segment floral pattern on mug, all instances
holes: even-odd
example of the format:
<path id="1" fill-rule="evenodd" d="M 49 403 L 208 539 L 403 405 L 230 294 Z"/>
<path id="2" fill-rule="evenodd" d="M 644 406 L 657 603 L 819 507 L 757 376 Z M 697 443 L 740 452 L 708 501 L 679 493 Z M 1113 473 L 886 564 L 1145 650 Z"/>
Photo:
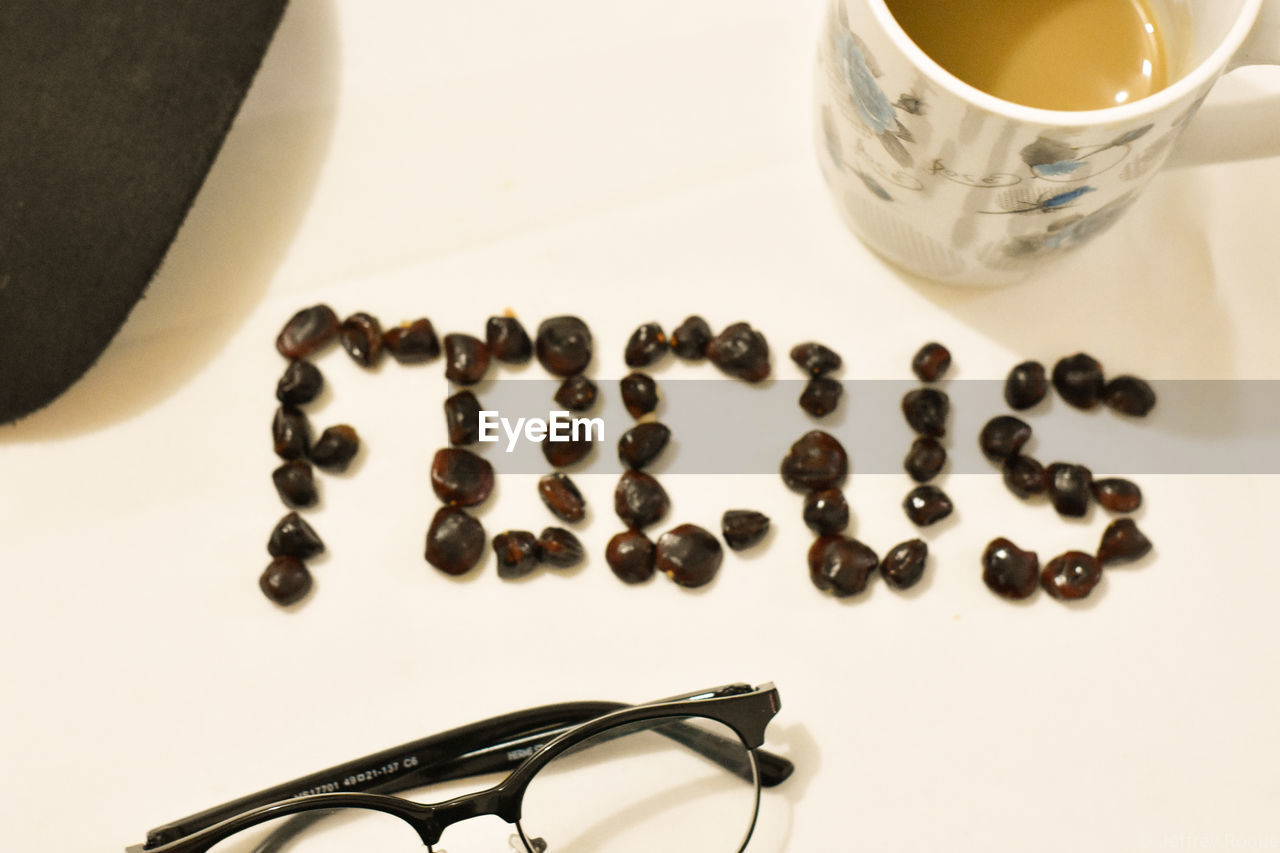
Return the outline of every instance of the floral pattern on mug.
<path id="1" fill-rule="evenodd" d="M 1087 215 L 1077 215 L 1056 221 L 1040 234 L 1013 238 L 1005 244 L 1003 251 L 1007 256 L 1020 258 L 1037 256 L 1050 252 L 1066 251 L 1078 247 L 1112 226 L 1136 198 L 1136 193 L 1130 192 Z"/>
<path id="2" fill-rule="evenodd" d="M 925 104 L 915 93 L 903 93 L 893 103 L 876 80 L 884 74 L 862 40 L 846 28 L 842 28 L 838 36 L 838 53 L 840 66 L 849 96 L 862 123 L 900 167 L 911 168 L 915 161 L 905 145 L 915 141 L 911 132 L 899 119 L 897 110 L 918 116 L 925 114 Z"/>
<path id="3" fill-rule="evenodd" d="M 873 133 L 880 134 L 895 127 L 897 119 L 894 107 L 876 82 L 876 75 L 872 70 L 865 44 L 853 33 L 846 31 L 840 34 L 840 50 L 841 66 L 855 105 L 863 122 Z"/>
<path id="4" fill-rule="evenodd" d="M 1084 166 L 1085 162 L 1077 157 L 1077 149 L 1064 143 L 1043 137 L 1039 137 L 1021 151 L 1021 157 L 1034 175 L 1043 177 L 1048 176 L 1070 175 Z"/>
<path id="5" fill-rule="evenodd" d="M 1085 185 L 1066 191 L 1054 190 L 1046 191 L 1033 198 L 1015 197 L 1005 210 L 980 211 L 989 214 L 1025 214 L 1057 212 L 1069 207 L 1085 195 L 1096 191 L 1095 187 Z"/>
<path id="6" fill-rule="evenodd" d="M 891 194 L 877 181 L 872 177 L 859 169 L 854 169 L 855 173 L 861 180 L 868 190 L 883 200 L 892 202 L 894 200 Z"/>
<path id="7" fill-rule="evenodd" d="M 918 95 L 913 92 L 910 92 L 900 95 L 894 106 L 910 115 L 919 116 L 925 115 L 926 111 L 926 106 L 923 100 Z"/>
<path id="8" fill-rule="evenodd" d="M 1127 158 L 1131 151 L 1131 144 L 1144 136 L 1154 127 L 1152 123 L 1120 134 L 1104 143 L 1084 146 L 1072 145 L 1049 136 L 1042 135 L 1021 150 L 1021 158 L 1035 177 L 1063 182 L 1087 179 L 1117 166 Z"/>
<path id="9" fill-rule="evenodd" d="M 846 162 L 843 156 L 840 137 L 833 120 L 829 107 L 824 107 L 822 113 L 822 125 L 827 153 L 833 164 L 842 169 L 849 170 L 859 177 L 863 184 L 872 194 L 885 201 L 894 201 L 893 197 L 880 183 L 858 166 Z"/>
<path id="10" fill-rule="evenodd" d="M 821 123 L 826 151 L 833 164 L 843 167 L 845 165 L 842 153 L 840 136 L 835 124 L 830 106 L 824 104 L 821 114 Z"/>

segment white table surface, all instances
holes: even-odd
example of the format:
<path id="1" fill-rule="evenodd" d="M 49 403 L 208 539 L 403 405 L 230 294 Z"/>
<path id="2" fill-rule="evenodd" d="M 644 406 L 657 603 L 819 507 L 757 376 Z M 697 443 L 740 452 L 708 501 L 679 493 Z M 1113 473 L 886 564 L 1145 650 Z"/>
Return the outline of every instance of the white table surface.
<path id="1" fill-rule="evenodd" d="M 723 509 L 746 504 L 772 515 L 777 532 L 751 556 L 729 555 L 714 587 L 692 595 L 663 580 L 624 588 L 603 564 L 613 478 L 580 478 L 596 516 L 580 530 L 591 560 L 580 574 L 504 584 L 488 559 L 474 582 L 451 582 L 422 561 L 422 537 L 435 504 L 425 471 L 443 436 L 441 363 L 414 372 L 388 363 L 370 379 L 336 348 L 319 361 L 332 388 L 312 420 L 356 423 L 369 448 L 353 476 L 325 479 L 323 506 L 307 515 L 329 545 L 307 605 L 282 613 L 256 591 L 268 531 L 283 511 L 269 481 L 276 331 L 293 310 L 318 301 L 392 321 L 427 314 L 440 330 L 481 331 L 486 317 L 511 306 L 532 329 L 541 317 L 572 311 L 597 333 L 597 376 L 606 387 L 623 374 L 621 346 L 637 323 L 703 313 L 716 326 L 746 318 L 770 337 L 778 375 L 791 375 L 784 351 L 803 339 L 825 340 L 846 356 L 845 378 L 905 378 L 914 348 L 931 337 L 951 346 L 956 378 L 1000 378 L 1015 361 L 1084 350 L 1149 378 L 1278 378 L 1280 158 L 1164 174 L 1122 223 L 1083 254 L 1021 288 L 955 290 L 907 278 L 870 255 L 840 224 L 814 164 L 808 104 L 819 0 L 437 3 L 295 0 L 210 178 L 152 290 L 90 375 L 48 409 L 0 432 L 0 647 L 4 648 L 0 740 L 0 850 L 120 850 L 157 824 L 271 783 L 466 721 L 535 704 L 581 698 L 641 700 L 736 680 L 776 681 L 785 702 L 768 742 L 797 762 L 796 777 L 763 801 L 759 851 L 1280 850 L 1280 702 L 1274 524 L 1280 485 L 1270 477 L 1145 477 L 1142 522 L 1159 553 L 1136 569 L 1109 571 L 1090 607 L 1067 608 L 1041 594 L 1030 607 L 999 601 L 980 584 L 976 555 L 994 534 L 1035 543 L 1043 558 L 1097 538 L 1107 518 L 1072 524 L 1010 498 L 994 475 L 945 479 L 961 519 L 930 538 L 931 570 L 918 595 L 897 595 L 881 583 L 851 605 L 817 594 L 805 576 L 800 500 L 774 476 L 667 477 L 673 519 L 716 529 Z M 898 507 L 906 477 L 854 475 L 848 488 L 859 535 L 883 549 L 913 533 Z M 528 477 L 506 477 L 482 517 L 488 531 L 552 524 Z M 1280 89 L 1276 76 L 1255 75 L 1233 87 Z M 694 373 L 669 364 L 658 379 Z"/>

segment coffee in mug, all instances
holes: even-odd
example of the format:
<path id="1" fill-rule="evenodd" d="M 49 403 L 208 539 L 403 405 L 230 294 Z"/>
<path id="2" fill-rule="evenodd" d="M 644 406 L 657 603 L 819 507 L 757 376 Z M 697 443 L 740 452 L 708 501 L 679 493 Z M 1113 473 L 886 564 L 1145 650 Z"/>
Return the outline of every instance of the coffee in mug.
<path id="1" fill-rule="evenodd" d="M 1164 88 L 1170 80 L 1169 58 L 1159 17 L 1146 0 L 886 0 L 890 10 L 907 35 L 938 64 L 963 81 L 1001 99 L 1026 106 L 1054 110 L 1095 110 L 1132 102 Z"/>

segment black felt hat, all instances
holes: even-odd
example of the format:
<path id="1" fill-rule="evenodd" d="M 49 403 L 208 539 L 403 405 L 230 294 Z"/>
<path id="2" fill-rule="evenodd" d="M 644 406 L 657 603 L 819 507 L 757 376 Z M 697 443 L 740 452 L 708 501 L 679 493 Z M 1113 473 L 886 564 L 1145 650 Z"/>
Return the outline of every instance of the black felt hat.
<path id="1" fill-rule="evenodd" d="M 287 0 L 1 0 L 0 5 L 0 424 L 16 419 L 49 403 L 79 378 L 107 346 L 147 287 L 207 174 L 281 18 Z"/>

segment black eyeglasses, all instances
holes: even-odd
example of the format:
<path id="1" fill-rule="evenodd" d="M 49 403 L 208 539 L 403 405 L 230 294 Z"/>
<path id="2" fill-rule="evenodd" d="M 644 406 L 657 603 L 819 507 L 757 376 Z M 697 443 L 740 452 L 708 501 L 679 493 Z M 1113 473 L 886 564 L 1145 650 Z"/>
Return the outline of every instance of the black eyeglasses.
<path id="1" fill-rule="evenodd" d="M 761 749 L 767 725 L 781 707 L 775 686 L 736 684 L 634 706 L 603 702 L 580 702 L 545 706 L 489 719 L 376 753 L 215 807 L 150 831 L 145 845 L 130 846 L 125 853 L 351 853 L 394 853 L 427 850 L 438 853 L 445 830 L 471 818 L 505 821 L 511 850 L 527 853 L 644 853 L 657 849 L 703 853 L 733 853 L 745 850 L 755 826 L 761 788 L 779 784 L 793 772 L 789 760 Z M 492 787 L 428 805 L 393 795 L 412 789 L 491 774 L 506 774 Z M 455 853 L 495 853 L 491 843 L 465 846 L 466 837 L 455 829 L 445 841 Z"/>

